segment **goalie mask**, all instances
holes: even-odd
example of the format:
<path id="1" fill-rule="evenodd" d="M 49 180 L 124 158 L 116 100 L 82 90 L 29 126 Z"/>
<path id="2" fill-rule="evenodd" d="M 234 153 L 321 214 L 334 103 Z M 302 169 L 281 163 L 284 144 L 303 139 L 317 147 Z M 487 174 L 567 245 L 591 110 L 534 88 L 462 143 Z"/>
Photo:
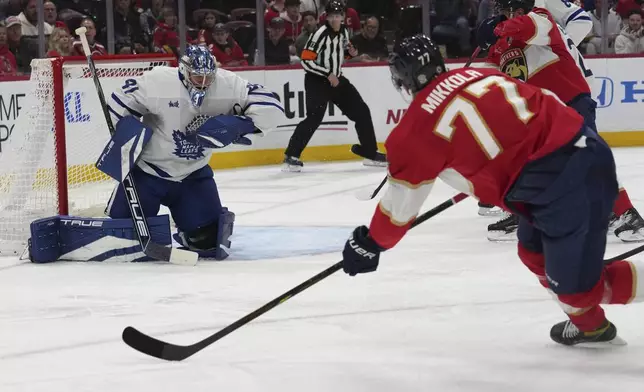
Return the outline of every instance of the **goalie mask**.
<path id="1" fill-rule="evenodd" d="M 188 90 L 193 107 L 199 108 L 202 104 L 208 89 L 214 81 L 216 74 L 217 68 L 215 59 L 206 46 L 191 45 L 186 48 L 185 54 L 181 57 L 179 65 L 179 78 Z"/>

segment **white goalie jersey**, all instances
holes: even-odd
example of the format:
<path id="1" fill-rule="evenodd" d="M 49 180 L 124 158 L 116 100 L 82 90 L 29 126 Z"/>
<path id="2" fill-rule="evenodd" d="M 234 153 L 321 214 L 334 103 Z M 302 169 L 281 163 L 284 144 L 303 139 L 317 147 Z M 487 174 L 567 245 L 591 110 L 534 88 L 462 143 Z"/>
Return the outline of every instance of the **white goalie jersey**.
<path id="1" fill-rule="evenodd" d="M 593 25 L 592 21 L 588 13 L 571 1 L 565 0 L 535 0 L 535 7 L 547 9 L 550 13 L 557 24 L 562 27 L 572 40 L 576 47 L 582 42 L 592 29 Z"/>
<path id="2" fill-rule="evenodd" d="M 186 138 L 186 128 L 197 115 L 208 116 L 243 114 L 253 120 L 255 127 L 264 133 L 274 130 L 284 115 L 284 110 L 277 95 L 261 86 L 250 83 L 230 71 L 218 69 L 213 83 L 209 88 L 201 106 L 197 108 L 192 105 L 188 91 L 179 79 L 177 68 L 162 66 L 146 72 L 141 76 L 127 79 L 121 88 L 112 94 L 108 106 L 114 124 L 124 116 L 133 115 L 140 118 L 142 122 L 153 130 L 151 138 L 145 147 L 137 163 L 138 167 L 149 174 L 173 181 L 181 181 L 192 173 L 207 165 L 213 151 L 193 143 Z"/>

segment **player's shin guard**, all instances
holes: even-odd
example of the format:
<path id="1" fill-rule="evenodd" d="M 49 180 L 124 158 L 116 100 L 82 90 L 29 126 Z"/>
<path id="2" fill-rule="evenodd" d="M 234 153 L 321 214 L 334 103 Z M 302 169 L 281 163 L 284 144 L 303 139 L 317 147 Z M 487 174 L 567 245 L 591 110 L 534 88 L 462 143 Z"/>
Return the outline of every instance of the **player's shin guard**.
<path id="1" fill-rule="evenodd" d="M 232 235 L 234 226 L 235 214 L 229 211 L 226 207 L 222 207 L 222 211 L 217 223 L 198 229 L 191 233 L 180 232 L 173 235 L 174 239 L 188 249 L 197 252 L 200 258 L 213 258 L 216 260 L 225 260 L 229 255 L 227 251 L 231 246 L 230 236 Z"/>
<path id="2" fill-rule="evenodd" d="M 30 227 L 31 235 L 29 242 L 29 253 L 31 261 L 37 263 L 45 263 L 57 261 L 153 261 L 143 253 L 131 219 L 87 218 L 64 216 L 56 216 L 33 221 Z M 161 245 L 171 245 L 170 226 L 169 217 L 165 215 L 147 218 L 152 241 Z"/>

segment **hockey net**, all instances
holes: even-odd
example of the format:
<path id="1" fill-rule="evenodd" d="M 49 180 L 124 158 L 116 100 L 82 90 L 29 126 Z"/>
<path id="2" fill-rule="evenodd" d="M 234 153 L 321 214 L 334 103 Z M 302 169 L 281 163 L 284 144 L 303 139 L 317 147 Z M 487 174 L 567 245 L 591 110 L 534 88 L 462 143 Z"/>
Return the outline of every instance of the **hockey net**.
<path id="1" fill-rule="evenodd" d="M 30 223 L 39 218 L 58 215 L 102 216 L 116 182 L 96 169 L 94 164 L 110 137 L 90 72 L 84 58 L 34 59 L 31 64 L 32 70 L 27 94 L 20 103 L 21 108 L 11 135 L 0 151 L 0 256 L 13 256 L 22 253 L 27 243 Z M 125 81 L 157 66 L 174 64 L 175 60 L 172 56 L 160 55 L 145 55 L 141 56 L 102 56 L 94 59 L 107 102 L 112 92 L 124 85 Z"/>

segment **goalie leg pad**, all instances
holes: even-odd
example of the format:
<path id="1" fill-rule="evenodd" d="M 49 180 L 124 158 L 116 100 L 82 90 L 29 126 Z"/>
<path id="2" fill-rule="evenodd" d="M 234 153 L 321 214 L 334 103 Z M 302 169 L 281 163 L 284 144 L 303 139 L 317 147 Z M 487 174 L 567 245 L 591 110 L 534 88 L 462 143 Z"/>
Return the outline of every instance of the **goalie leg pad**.
<path id="1" fill-rule="evenodd" d="M 233 234 L 235 214 L 227 209 L 226 207 L 222 207 L 222 212 L 217 221 L 211 224 L 197 229 L 188 233 L 180 231 L 174 235 L 174 239 L 188 249 L 197 252 L 201 258 L 213 258 L 216 260 L 225 260 L 229 255 L 227 251 L 231 246 L 230 236 Z"/>
<path id="2" fill-rule="evenodd" d="M 119 182 L 123 182 L 123 180 L 135 165 L 146 144 L 150 141 L 152 130 L 144 125 L 135 116 L 127 116 L 119 120 L 115 128 L 115 132 L 96 162 L 96 167 L 101 171 L 113 178 Z"/>
<path id="3" fill-rule="evenodd" d="M 99 219 L 68 216 L 54 216 L 33 221 L 30 227 L 31 235 L 29 242 L 29 250 L 30 260 L 35 263 L 46 263 L 58 261 L 153 261 L 142 252 L 133 223 L 131 219 L 115 219 L 103 218 Z M 171 245 L 170 221 L 168 215 L 149 217 L 148 222 L 152 241 L 162 245 Z"/>

